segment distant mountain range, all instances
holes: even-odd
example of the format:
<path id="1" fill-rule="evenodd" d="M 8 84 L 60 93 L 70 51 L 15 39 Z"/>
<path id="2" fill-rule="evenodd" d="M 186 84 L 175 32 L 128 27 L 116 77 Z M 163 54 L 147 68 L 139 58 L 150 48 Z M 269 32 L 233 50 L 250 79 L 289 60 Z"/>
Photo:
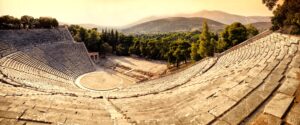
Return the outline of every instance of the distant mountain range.
<path id="1" fill-rule="evenodd" d="M 235 22 L 239 22 L 243 24 L 247 24 L 259 22 L 270 22 L 270 17 L 266 16 L 243 16 L 239 15 L 231 14 L 225 12 L 219 11 L 212 11 L 205 10 L 190 14 L 180 14 L 176 16 L 185 17 L 201 17 L 213 20 L 226 24 L 231 24 Z"/>
<path id="2" fill-rule="evenodd" d="M 257 28 L 260 32 L 263 31 L 270 29 L 271 25 L 272 26 L 271 22 L 255 22 L 257 23 L 252 23 L 253 26 Z"/>
<path id="3" fill-rule="evenodd" d="M 232 14 L 220 11 L 212 11 L 205 10 L 190 14 L 180 14 L 169 16 L 153 16 L 144 18 L 132 23 L 125 26 L 119 27 L 110 27 L 100 26 L 92 24 L 79 24 L 79 25 L 89 29 L 92 28 L 98 28 L 99 31 L 104 28 L 112 29 L 117 29 L 124 33 L 129 34 L 153 33 L 157 33 L 178 32 L 183 32 L 197 30 L 201 30 L 202 23 L 205 19 L 209 27 L 212 31 L 217 32 L 222 30 L 225 26 L 234 22 L 240 22 L 243 24 L 252 24 L 261 31 L 268 29 L 271 25 L 270 21 L 270 17 L 266 16 L 244 16 Z"/>
<path id="4" fill-rule="evenodd" d="M 203 21 L 206 21 L 210 29 L 215 32 L 222 30 L 225 26 L 225 25 L 219 22 L 204 18 L 198 17 L 193 17 L 189 18 L 183 17 L 169 17 L 171 18 L 167 18 L 150 21 L 136 25 L 133 26 L 122 30 L 122 32 L 129 34 L 137 34 L 154 33 L 158 33 L 177 32 L 183 32 L 197 30 L 201 29 Z"/>
<path id="5" fill-rule="evenodd" d="M 252 24 L 261 31 L 268 29 L 271 25 L 270 21 L 270 17 L 264 16 L 243 16 L 232 14 L 227 13 L 220 11 L 209 11 L 206 10 L 191 14 L 178 14 L 170 17 L 164 16 L 158 17 L 160 16 L 154 16 L 145 18 L 126 26 L 121 31 L 125 33 L 131 34 L 148 33 L 157 33 L 176 32 L 180 32 L 196 30 L 201 30 L 201 26 L 203 21 L 206 20 L 208 24 L 208 25 L 212 31 L 217 32 L 221 30 L 227 25 L 231 24 L 235 22 L 240 22 L 243 24 Z"/>

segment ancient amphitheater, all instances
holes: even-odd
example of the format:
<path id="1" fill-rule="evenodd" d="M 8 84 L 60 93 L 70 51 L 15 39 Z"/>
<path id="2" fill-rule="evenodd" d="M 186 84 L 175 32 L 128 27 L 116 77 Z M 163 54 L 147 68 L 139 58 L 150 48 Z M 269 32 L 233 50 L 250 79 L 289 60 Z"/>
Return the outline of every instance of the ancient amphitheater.
<path id="1" fill-rule="evenodd" d="M 104 91 L 93 91 L 81 88 L 75 81 L 77 77 L 96 70 L 94 64 L 89 58 L 83 44 L 75 43 L 67 29 L 61 28 L 57 29 L 15 30 L 0 31 L 0 124 L 7 125 L 14 124 L 53 124 L 112 125 L 125 125 L 129 124 L 148 125 L 190 125 L 213 124 L 218 125 L 253 124 L 263 125 L 267 124 L 274 125 L 281 124 L 300 125 L 300 88 L 299 84 L 300 60 L 300 38 L 296 36 L 291 36 L 270 32 L 265 32 L 213 58 L 207 58 L 180 72 L 160 78 L 121 88 L 117 88 Z"/>

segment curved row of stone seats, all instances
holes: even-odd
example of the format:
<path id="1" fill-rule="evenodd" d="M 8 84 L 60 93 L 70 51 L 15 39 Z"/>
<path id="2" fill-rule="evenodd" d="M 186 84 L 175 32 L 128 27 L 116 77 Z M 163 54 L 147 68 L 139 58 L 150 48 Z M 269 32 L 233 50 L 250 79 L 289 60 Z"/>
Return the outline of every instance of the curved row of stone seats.
<path id="1" fill-rule="evenodd" d="M 22 52 L 26 53 L 26 54 L 31 56 L 47 65 L 65 74 L 66 74 L 74 79 L 74 76 L 76 76 L 74 72 L 70 70 L 63 64 L 59 62 L 55 59 L 48 55 L 48 53 L 44 51 L 39 48 L 34 46 L 34 47 L 29 48 L 27 49 L 23 49 Z"/>
<path id="2" fill-rule="evenodd" d="M 0 83 L 0 96 L 15 96 L 30 95 L 38 95 L 49 94 L 47 93 L 38 91 L 31 89 L 26 88 L 23 86 L 17 86 L 5 83 L 3 83 L 5 82 L 1 80 Z"/>
<path id="3" fill-rule="evenodd" d="M 274 95 L 270 97 L 269 101 L 266 101 L 263 107 L 258 111 L 255 114 L 253 118 L 248 121 L 253 125 L 266 124 L 266 125 L 283 124 L 297 125 L 300 124 L 300 114 L 299 110 L 300 106 L 300 97 L 298 93 L 300 92 L 300 84 L 299 80 L 300 76 L 300 46 L 299 44 L 298 51 L 295 55 L 291 60 L 292 60 L 288 67 L 287 67 L 285 71 L 285 75 L 281 81 L 281 82 L 277 83 L 278 85 L 278 89 L 272 94 Z M 297 44 L 298 40 L 291 38 L 285 38 L 287 42 L 288 41 L 292 44 Z M 284 36 L 282 37 L 286 37 L 288 36 Z"/>
<path id="4" fill-rule="evenodd" d="M 69 90 L 68 92 L 84 92 L 84 90 L 79 89 L 73 82 L 78 76 L 88 72 L 95 71 L 94 65 L 87 55 L 87 51 L 83 43 L 75 43 L 72 37 L 67 28 L 58 28 L 56 29 L 44 29 L 22 30 L 1 30 L 0 39 L 1 39 L 0 43 L 1 45 L 0 49 L 1 71 L 7 77 L 13 81 L 29 86 L 52 92 L 63 92 Z"/>
<path id="5" fill-rule="evenodd" d="M 16 49 L 6 42 L 2 41 L 0 41 L 0 58 L 4 57 L 8 55 L 17 51 L 17 49 Z"/>
<path id="6" fill-rule="evenodd" d="M 190 82 L 191 85 L 199 83 L 199 81 L 203 81 L 204 82 L 217 78 L 222 75 L 224 76 L 228 75 L 237 74 L 244 70 L 245 69 L 253 69 L 251 68 L 263 70 L 261 69 L 267 64 L 264 64 L 264 62 L 265 61 L 260 59 L 263 58 L 268 58 L 265 56 L 269 56 L 273 51 L 271 52 L 268 50 L 273 49 L 274 51 L 275 47 L 274 46 L 270 46 L 267 44 L 271 44 L 261 39 L 261 40 L 254 43 L 252 43 L 239 49 L 233 50 L 229 53 L 225 55 L 220 57 L 215 65 L 203 75 L 196 78 L 191 79 L 196 82 Z M 238 79 L 235 79 L 235 81 L 239 82 L 239 81 L 244 78 L 242 77 Z M 258 68 L 259 64 L 263 64 L 260 68 Z M 252 67 L 256 65 L 256 68 Z M 185 85 L 188 86 L 189 84 Z"/>
<path id="7" fill-rule="evenodd" d="M 252 113 L 252 117 L 251 117 L 245 122 L 249 122 L 252 124 L 259 125 L 263 124 L 266 125 L 285 124 L 296 125 L 300 123 L 300 113 L 294 110 L 300 107 L 298 105 L 300 101 L 296 99 L 293 105 L 293 98 L 300 98 L 300 96 L 295 94 L 297 90 L 300 93 L 299 84 L 299 77 L 297 81 L 297 75 L 300 74 L 300 46 L 298 46 L 298 53 L 291 53 L 288 55 L 295 55 L 293 56 L 288 56 L 284 58 L 272 72 L 275 72 L 270 75 L 274 77 L 269 79 L 264 82 L 264 86 L 260 87 L 257 92 L 250 95 L 253 98 L 243 100 L 235 107 L 228 112 L 215 123 L 220 124 L 221 122 L 225 122 L 228 124 L 235 124 L 239 123 L 249 115 Z M 241 108 L 245 109 L 243 113 L 240 112 Z M 290 110 L 289 107 L 293 107 Z"/>
<path id="8" fill-rule="evenodd" d="M 67 28 L 56 28 L 54 29 L 31 29 L 11 30 L 0 30 L 0 40 L 6 42 L 7 42 L 17 48 L 22 48 L 27 46 L 38 45 L 36 44 L 51 43 L 60 42 L 62 41 L 71 43 L 72 42 L 73 42 L 72 36 L 70 34 Z"/>
<path id="9" fill-rule="evenodd" d="M 111 99 L 114 105 L 133 122 L 140 124 L 223 124 L 230 124 L 234 125 L 240 123 L 248 117 L 261 106 L 264 101 L 267 100 L 278 87 L 282 80 L 287 76 L 285 71 L 291 62 L 299 52 L 299 37 L 293 43 L 288 41 L 289 39 L 283 40 L 281 35 L 274 33 L 254 42 L 233 50 L 220 57 L 216 64 L 206 72 L 200 75 L 197 75 L 184 85 L 168 91 L 135 98 Z"/>
<path id="10" fill-rule="evenodd" d="M 255 41 L 264 37 L 273 33 L 272 31 L 268 30 L 267 30 L 263 32 L 251 38 L 250 38 L 243 42 L 239 44 L 234 46 L 230 49 L 223 52 L 218 55 L 219 56 L 221 56 L 226 54 L 236 49 L 249 44 L 253 42 L 257 42 Z"/>
<path id="11" fill-rule="evenodd" d="M 71 80 L 72 80 L 69 76 L 63 73 L 56 70 L 49 66 L 30 56 L 24 53 L 19 51 L 19 52 L 14 53 L 1 59 L 0 58 L 0 63 L 1 67 L 5 68 L 9 68 L 14 69 L 19 71 L 28 72 L 31 74 L 34 74 L 46 77 L 50 79 L 57 79 L 57 81 L 67 82 Z"/>
<path id="12" fill-rule="evenodd" d="M 73 95 L 91 97 L 98 97 L 103 96 L 103 93 L 96 93 L 83 90 L 73 84 L 68 84 L 56 81 L 50 80 L 48 78 L 40 77 L 35 75 L 29 74 L 19 74 L 21 73 L 14 70 L 9 71 L 12 73 L 18 74 L 17 77 L 13 76 L 7 76 L 1 72 L 0 73 L 0 82 L 4 83 L 5 86 L 11 86 L 15 87 L 19 89 L 23 88 L 29 91 L 33 91 L 50 94 L 54 94 Z M 21 95 L 32 94 L 30 93 L 26 93 L 28 92 L 23 90 L 14 94 L 12 93 L 8 93 L 8 95 Z M 12 89 L 14 88 L 9 88 Z"/>
<path id="13" fill-rule="evenodd" d="M 43 51 L 47 53 L 47 55 L 49 58 L 45 58 L 46 60 L 50 58 L 55 60 L 57 60 L 55 61 L 61 65 L 56 65 L 58 66 L 64 65 L 69 71 L 72 71 L 71 75 L 70 73 L 69 75 L 73 77 L 73 79 L 85 73 L 95 71 L 95 70 L 94 66 L 92 62 L 89 58 L 85 49 L 84 45 L 80 43 L 76 44 L 60 43 L 57 43 L 53 44 L 48 44 L 44 45 L 44 44 L 37 46 L 36 47 Z M 54 66 L 55 68 L 57 67 L 55 66 Z M 56 68 L 59 69 L 58 67 Z"/>
<path id="14" fill-rule="evenodd" d="M 80 90 L 73 83 L 73 79 L 69 76 L 35 59 L 19 51 L 19 52 L 14 53 L 1 59 L 0 60 L 0 69 L 3 74 L 10 79 L 22 84 L 33 87 L 38 88 L 42 90 L 54 91 L 55 93 L 56 91 L 63 92 L 69 90 L 75 91 L 76 90 Z"/>
<path id="15" fill-rule="evenodd" d="M 108 92 L 106 95 L 109 98 L 119 98 L 130 97 L 139 96 L 158 93 L 162 91 L 168 90 L 182 85 L 189 81 L 192 77 L 198 74 L 200 74 L 204 72 L 208 69 L 215 63 L 216 59 L 214 58 L 206 58 L 208 59 L 204 59 L 196 64 L 180 72 L 179 72 L 169 75 L 159 78 L 144 82 L 134 85 L 124 88 L 120 88 L 117 90 Z"/>
<path id="16" fill-rule="evenodd" d="M 110 113 L 106 110 L 106 106 L 103 99 L 95 99 L 83 97 L 76 97 L 60 95 L 43 94 L 39 94 L 33 93 L 34 94 L 20 95 L 6 95 L 4 96 L 0 95 L 0 124 L 7 125 L 26 124 L 66 124 L 73 125 L 77 124 L 84 125 L 82 124 L 97 125 L 101 124 L 106 125 L 112 125 L 113 123 Z M 9 88 L 5 91 L 10 91 L 10 89 L 13 94 L 15 90 L 12 90 Z M 1 85 L 0 89 L 2 89 Z M 15 89 L 13 87 L 10 88 Z"/>

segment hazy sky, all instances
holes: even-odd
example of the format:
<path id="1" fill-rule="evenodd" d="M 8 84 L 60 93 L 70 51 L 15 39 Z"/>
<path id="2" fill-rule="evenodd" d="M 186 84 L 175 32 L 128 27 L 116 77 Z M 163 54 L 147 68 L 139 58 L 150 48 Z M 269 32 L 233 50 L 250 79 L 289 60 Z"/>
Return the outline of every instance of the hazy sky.
<path id="1" fill-rule="evenodd" d="M 179 13 L 192 13 L 203 10 L 219 10 L 230 13 L 248 16 L 270 16 L 272 13 L 262 4 L 262 0 L 0 0 L 0 15 L 10 15 L 20 17 L 23 15 L 30 15 L 36 17 L 45 16 L 49 16 L 57 18 L 60 22 L 75 23 L 90 23 L 105 26 L 119 26 L 126 25 L 146 17 L 152 16 L 156 16 L 175 15 Z"/>

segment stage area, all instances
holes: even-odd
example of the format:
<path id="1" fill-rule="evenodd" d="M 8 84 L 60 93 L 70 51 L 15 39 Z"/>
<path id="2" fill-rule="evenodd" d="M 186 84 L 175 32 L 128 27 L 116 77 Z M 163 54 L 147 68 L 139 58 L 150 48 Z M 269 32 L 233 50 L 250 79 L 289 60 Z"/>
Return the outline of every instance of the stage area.
<path id="1" fill-rule="evenodd" d="M 79 87 L 92 90 L 108 90 L 115 89 L 128 86 L 135 83 L 136 82 L 132 81 L 121 74 L 118 73 L 113 71 L 101 70 L 103 71 L 97 71 L 89 73 L 87 73 L 81 76 L 76 79 L 76 83 Z"/>

